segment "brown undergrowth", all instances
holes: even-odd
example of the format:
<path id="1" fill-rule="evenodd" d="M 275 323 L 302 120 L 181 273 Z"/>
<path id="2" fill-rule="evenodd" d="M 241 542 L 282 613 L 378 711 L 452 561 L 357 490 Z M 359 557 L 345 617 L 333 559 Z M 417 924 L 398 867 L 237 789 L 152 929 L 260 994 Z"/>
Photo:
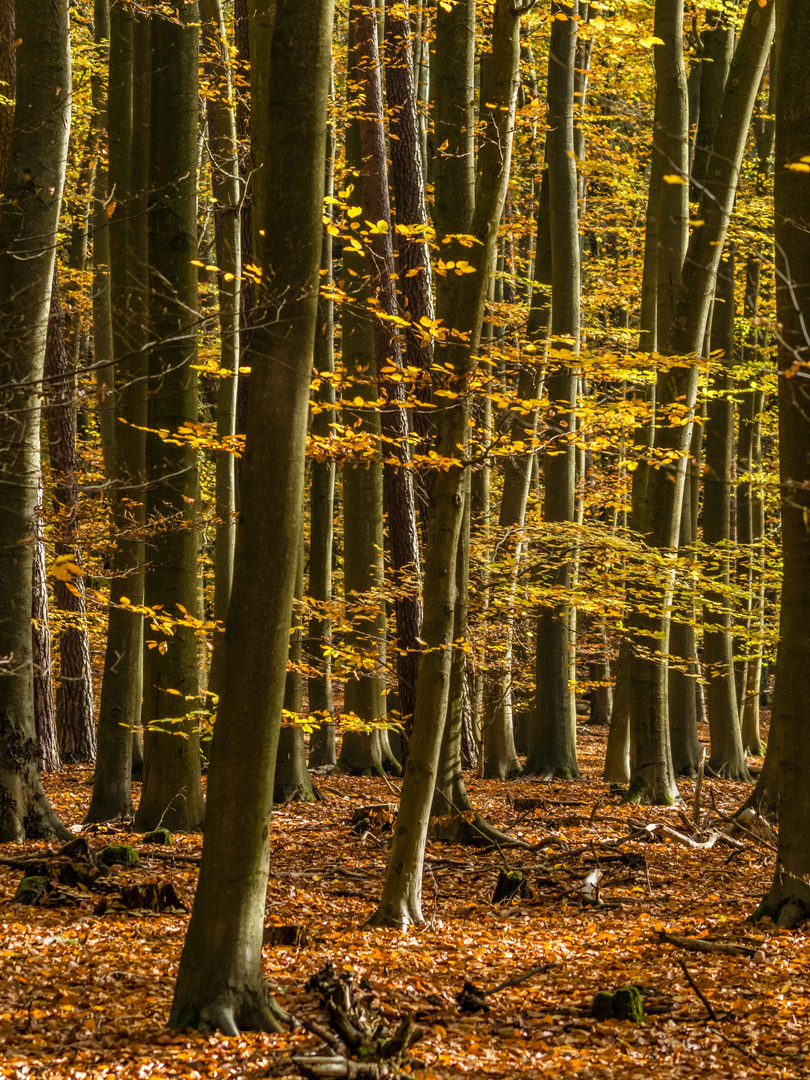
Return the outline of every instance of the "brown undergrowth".
<path id="1" fill-rule="evenodd" d="M 659 829 L 656 840 L 628 840 L 628 819 L 662 823 L 683 834 L 688 831 L 677 809 L 627 808 L 600 778 L 605 733 L 582 727 L 580 743 L 584 780 L 552 783 L 467 780 L 475 804 L 496 826 L 532 844 L 554 836 L 560 843 L 532 850 L 484 851 L 430 844 L 424 886 L 426 924 L 405 933 L 362 928 L 380 892 L 387 851 L 386 827 L 352 832 L 352 813 L 362 805 L 392 801 L 390 786 L 376 778 L 329 777 L 320 784 L 326 801 L 276 808 L 265 923 L 306 925 L 305 945 L 265 947 L 265 971 L 285 1008 L 302 1017 L 318 1016 L 318 998 L 304 984 L 328 962 L 370 980 L 392 1020 L 409 1013 L 427 1032 L 414 1051 L 414 1074 L 428 1077 L 620 1077 L 626 1080 L 706 1076 L 810 1077 L 809 949 L 805 936 L 746 921 L 770 883 L 774 854 L 766 839 L 703 849 L 684 846 Z M 21 870 L 0 865 L 0 1036 L 3 1075 L 25 1078 L 268 1077 L 297 1076 L 291 1057 L 324 1047 L 308 1032 L 232 1037 L 171 1032 L 165 1025 L 188 915 L 115 909 L 94 915 L 97 897 L 77 893 L 71 906 L 27 907 L 12 902 Z M 191 906 L 201 837 L 175 837 L 172 847 L 148 847 L 131 837 L 143 856 L 137 869 L 114 868 L 110 883 L 171 882 L 182 902 Z M 89 769 L 76 766 L 45 781 L 64 823 L 78 827 L 90 798 Z M 638 985 L 649 1010 L 645 1023 L 591 1019 L 593 995 L 628 985 Z M 702 805 L 728 813 L 738 807 L 748 789 L 737 782 L 705 781 Z M 524 872 L 530 893 L 496 907 L 490 902 L 503 863 Z M 685 950 L 664 940 L 661 933 L 741 945 L 746 955 Z M 460 1012 L 455 999 L 467 979 L 485 992 L 514 979 L 514 984 L 486 996 L 488 1011 Z M 603 873 L 594 898 L 604 906 L 584 902 L 580 889 L 594 869 Z M 87 833 L 93 847 L 129 839 L 120 831 Z M 5 859 L 43 851 L 44 844 L 0 847 Z M 695 782 L 679 783 L 690 817 Z M 530 810 L 514 808 L 514 798 L 543 800 Z M 695 986 L 718 1018 L 712 1022 Z"/>

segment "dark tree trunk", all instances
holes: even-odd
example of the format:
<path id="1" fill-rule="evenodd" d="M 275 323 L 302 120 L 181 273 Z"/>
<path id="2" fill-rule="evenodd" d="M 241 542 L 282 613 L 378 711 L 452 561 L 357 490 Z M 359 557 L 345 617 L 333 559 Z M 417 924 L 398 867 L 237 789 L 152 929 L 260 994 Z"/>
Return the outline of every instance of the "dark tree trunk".
<path id="1" fill-rule="evenodd" d="M 59 687 L 57 694 L 57 727 L 61 758 L 66 764 L 93 762 L 96 756 L 96 733 L 94 720 L 92 680 L 80 538 L 79 463 L 76 440 L 76 376 L 68 354 L 65 337 L 65 317 L 60 296 L 57 263 L 52 285 L 44 370 L 44 395 L 55 521 L 55 571 L 53 583 L 55 606 L 64 613 L 60 639 Z"/>
<path id="2" fill-rule="evenodd" d="M 315 605 L 308 629 L 307 649 L 310 672 L 308 680 L 309 717 L 319 721 L 319 726 L 311 733 L 309 763 L 312 768 L 335 765 L 336 747 L 331 670 L 332 623 L 327 608 L 332 600 L 332 571 L 335 503 L 335 461 L 326 456 L 312 460 L 310 491 L 310 536 L 308 598 Z M 321 254 L 322 291 L 319 300 L 314 354 L 315 384 L 312 397 L 316 404 L 312 409 L 311 432 L 316 439 L 329 440 L 335 415 L 335 386 L 330 376 L 334 374 L 334 303 L 329 292 L 333 282 L 332 235 L 324 227 Z M 334 164 L 335 144 L 333 128 L 328 125 L 326 139 L 325 195 L 334 198 Z M 325 203 L 325 215 L 331 219 L 332 204 Z M 330 83 L 330 97 L 334 91 Z"/>
<path id="3" fill-rule="evenodd" d="M 252 346 L 252 379 L 232 596 L 225 632 L 226 660 L 208 776 L 209 818 L 205 829 L 199 882 L 180 965 L 170 1020 L 172 1028 L 217 1028 L 231 1036 L 240 1029 L 278 1029 L 277 1010 L 263 979 L 261 952 L 270 855 L 269 836 L 275 757 L 284 691 L 291 611 L 301 541 L 308 403 L 316 320 L 322 228 L 323 170 L 333 5 L 325 0 L 278 0 L 256 4 L 257 67 L 267 65 L 266 97 L 253 97 L 262 120 L 253 131 L 268 165 L 261 173 L 257 217 L 262 274 Z M 258 22 L 273 7 L 274 25 Z M 285 154 L 269 153 L 284 146 Z"/>
<path id="4" fill-rule="evenodd" d="M 810 812 L 810 681 L 807 676 L 807 658 L 810 647 L 810 534 L 806 525 L 810 504 L 810 427 L 806 407 L 807 347 L 806 320 L 810 305 L 810 216 L 808 210 L 806 173 L 788 168 L 806 156 L 806 142 L 810 124 L 810 65 L 807 58 L 807 44 L 810 39 L 810 8 L 801 0 L 780 0 L 777 6 L 775 225 L 776 270 L 791 287 L 777 289 L 777 318 L 781 328 L 779 343 L 779 441 L 783 564 L 777 680 L 767 755 L 778 778 L 779 828 L 777 859 L 772 887 L 756 914 L 770 917 L 781 927 L 795 927 L 810 916 L 810 835 L 807 828 Z"/>
<path id="5" fill-rule="evenodd" d="M 391 560 L 397 640 L 390 645 L 395 649 L 401 720 L 408 735 L 413 717 L 422 612 L 420 553 L 410 443 L 405 408 L 405 391 L 400 341 L 394 321 L 398 316 L 388 186 L 386 146 L 374 0 L 353 0 L 350 10 L 356 25 L 356 57 L 353 77 L 363 93 L 364 107 L 359 123 L 363 168 L 362 203 L 367 221 L 387 224 L 385 230 L 376 229 L 367 236 L 368 268 L 373 303 L 381 315 L 373 321 L 376 365 L 383 399 L 381 426 L 384 467 L 383 478 Z"/>
<path id="6" fill-rule="evenodd" d="M 187 616 L 197 610 L 197 561 L 196 504 L 199 494 L 197 450 L 185 444 L 173 445 L 155 434 L 147 434 L 147 513 L 150 533 L 144 600 L 148 607 L 162 606 L 161 614 L 178 623 L 163 630 L 159 617 L 149 624 L 145 657 L 143 711 L 144 741 L 144 783 L 133 827 L 144 832 L 162 825 L 173 831 L 198 830 L 203 818 L 198 724 L 192 712 L 200 706 L 196 633 Z M 192 263 L 197 254 L 198 12 L 196 2 L 180 6 L 177 21 L 157 12 L 152 18 L 151 37 L 152 52 L 149 208 L 150 326 L 152 341 L 149 363 L 149 430 L 174 432 L 184 425 L 196 423 L 198 406 L 196 373 L 192 368 L 197 356 L 197 271 Z"/>

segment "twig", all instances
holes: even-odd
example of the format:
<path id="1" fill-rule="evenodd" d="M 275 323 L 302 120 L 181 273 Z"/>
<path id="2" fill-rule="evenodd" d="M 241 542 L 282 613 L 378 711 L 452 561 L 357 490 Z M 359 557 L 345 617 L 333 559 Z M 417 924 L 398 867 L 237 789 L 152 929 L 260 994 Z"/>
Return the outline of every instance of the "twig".
<path id="1" fill-rule="evenodd" d="M 718 1017 L 709 1001 L 699 988 L 688 969 L 684 961 L 679 959 L 678 963 L 682 969 L 690 985 L 706 1009 L 710 1019 L 715 1022 L 718 1022 Z"/>
<path id="2" fill-rule="evenodd" d="M 700 827 L 701 792 L 705 773 L 706 750 L 704 745 L 701 751 L 701 756 L 697 774 L 694 797 L 693 816 L 695 825 Z"/>
<path id="3" fill-rule="evenodd" d="M 513 987 L 526 981 L 538 974 L 547 973 L 554 965 L 550 963 L 536 966 L 521 974 L 513 977 L 503 982 L 492 989 L 484 992 L 488 995 L 492 995 L 505 989 Z"/>
<path id="4" fill-rule="evenodd" d="M 750 947 L 730 942 L 717 942 L 699 938 L 685 937 L 669 934 L 664 931 L 659 931 L 659 940 L 690 951 L 749 957 L 753 956 L 756 950 Z"/>

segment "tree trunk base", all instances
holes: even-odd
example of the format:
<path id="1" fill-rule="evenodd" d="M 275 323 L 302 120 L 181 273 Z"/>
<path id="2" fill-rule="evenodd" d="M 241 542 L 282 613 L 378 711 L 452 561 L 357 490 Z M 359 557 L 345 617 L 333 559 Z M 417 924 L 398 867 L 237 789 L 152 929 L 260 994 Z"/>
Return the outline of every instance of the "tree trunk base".
<path id="1" fill-rule="evenodd" d="M 624 804 L 630 804 L 656 806 L 672 806 L 682 802 L 676 788 L 674 794 L 665 782 L 654 782 L 650 784 L 644 777 L 637 776 L 631 781 L 629 789 L 623 800 Z"/>
<path id="2" fill-rule="evenodd" d="M 733 763 L 726 761 L 718 761 L 710 757 L 706 765 L 706 775 L 715 778 L 743 781 L 749 783 L 753 782 L 746 763 L 744 761 L 740 763 Z"/>
<path id="3" fill-rule="evenodd" d="M 174 1000 L 168 1026 L 176 1030 L 219 1031 L 228 1036 L 238 1036 L 241 1031 L 254 1031 L 278 1033 L 284 1030 L 283 1025 L 291 1023 L 291 1017 L 275 1002 L 266 985 L 262 984 L 258 989 L 244 987 L 239 990 L 231 986 L 218 989 L 211 988 L 210 994 L 206 991 L 193 1002 L 185 1003 Z"/>
<path id="4" fill-rule="evenodd" d="M 767 917 L 772 919 L 776 926 L 787 929 L 794 929 L 810 919 L 810 885 L 801 879 L 783 873 L 777 875 L 770 890 L 759 907 L 751 917 L 751 921 L 756 921 Z"/>
<path id="5" fill-rule="evenodd" d="M 581 778 L 581 773 L 576 765 L 535 763 L 528 760 L 519 774 L 523 777 L 529 777 L 542 780 L 565 779 L 575 780 Z"/>

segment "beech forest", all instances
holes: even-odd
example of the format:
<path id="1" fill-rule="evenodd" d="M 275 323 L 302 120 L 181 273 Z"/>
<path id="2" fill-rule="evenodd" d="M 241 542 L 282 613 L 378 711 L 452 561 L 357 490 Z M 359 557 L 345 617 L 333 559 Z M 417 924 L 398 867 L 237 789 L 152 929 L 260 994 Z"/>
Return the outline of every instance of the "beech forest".
<path id="1" fill-rule="evenodd" d="M 810 3 L 806 0 L 0 0 L 0 1076 L 15 1080 L 523 1078 L 623 1080 L 810 1077 L 810 428 Z"/>

